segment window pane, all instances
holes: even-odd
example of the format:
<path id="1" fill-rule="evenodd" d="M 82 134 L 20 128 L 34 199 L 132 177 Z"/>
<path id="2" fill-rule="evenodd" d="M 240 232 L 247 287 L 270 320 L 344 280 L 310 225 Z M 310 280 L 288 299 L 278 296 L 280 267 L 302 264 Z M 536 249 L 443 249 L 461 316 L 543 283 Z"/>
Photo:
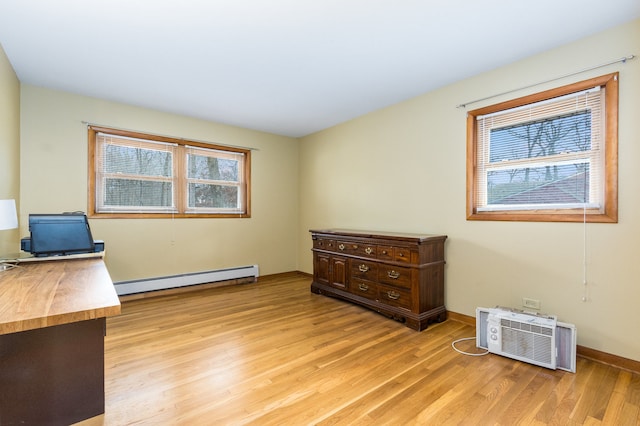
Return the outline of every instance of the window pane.
<path id="1" fill-rule="evenodd" d="M 131 175 L 172 177 L 172 156 L 170 152 L 128 146 L 105 144 L 104 169 L 106 173 L 119 173 Z"/>
<path id="2" fill-rule="evenodd" d="M 218 185 L 214 185 L 195 183 L 190 183 L 188 191 L 189 207 L 192 208 L 230 208 L 234 209 L 238 208 L 239 192 L 239 188 L 235 186 Z"/>
<path id="3" fill-rule="evenodd" d="M 163 207 L 173 207 L 172 190 L 172 182 L 151 181 L 127 179 L 119 179 L 107 178 L 105 181 L 104 206 L 140 206 Z"/>
<path id="4" fill-rule="evenodd" d="M 468 220 L 575 222 L 617 223 L 618 217 L 617 195 L 618 191 L 618 73 L 612 73 L 481 107 L 467 114 L 467 190 L 466 211 Z"/>
<path id="5" fill-rule="evenodd" d="M 238 181 L 238 161 L 228 159 L 190 154 L 188 156 L 188 179 L 214 180 L 236 182 Z"/>
<path id="6" fill-rule="evenodd" d="M 560 154 L 587 151 L 591 149 L 591 111 L 583 111 L 545 119 L 523 123 L 514 126 L 492 129 L 490 133 L 490 163 L 505 161 L 539 157 Z"/>
<path id="7" fill-rule="evenodd" d="M 489 205 L 496 205 L 509 204 L 513 205 L 526 204 L 568 204 L 589 202 L 589 163 L 580 163 L 578 164 L 567 164 L 494 171 L 487 172 L 487 192 Z"/>

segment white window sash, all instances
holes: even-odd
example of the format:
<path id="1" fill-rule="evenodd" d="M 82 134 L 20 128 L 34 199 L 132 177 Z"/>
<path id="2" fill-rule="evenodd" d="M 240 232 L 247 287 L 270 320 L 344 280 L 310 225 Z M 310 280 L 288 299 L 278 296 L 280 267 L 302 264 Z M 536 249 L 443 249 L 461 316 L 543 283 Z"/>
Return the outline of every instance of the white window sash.
<path id="1" fill-rule="evenodd" d="M 537 210 L 585 208 L 601 208 L 604 194 L 602 178 L 604 158 L 603 142 L 604 136 L 601 130 L 604 105 L 604 90 L 599 87 L 586 90 L 514 108 L 476 117 L 479 141 L 476 164 L 477 168 L 476 187 L 477 211 Z M 490 136 L 492 130 L 526 123 L 533 120 L 545 120 L 568 113 L 592 110 L 591 129 L 591 150 L 496 162 L 490 162 Z M 589 203 L 559 203 L 521 204 L 488 204 L 488 174 L 493 171 L 522 169 L 575 164 L 586 163 L 590 164 L 589 183 Z M 594 112 L 593 101 L 587 102 L 590 94 L 599 94 L 599 100 Z M 556 109 L 554 104 L 560 104 L 561 108 Z M 518 113 L 513 117 L 506 114 Z"/>
<path id="2" fill-rule="evenodd" d="M 502 211 L 521 210 L 543 210 L 566 209 L 599 209 L 601 205 L 594 203 L 551 203 L 547 204 L 537 203 L 535 204 L 493 204 L 489 206 L 479 207 L 476 209 L 480 212 Z"/>

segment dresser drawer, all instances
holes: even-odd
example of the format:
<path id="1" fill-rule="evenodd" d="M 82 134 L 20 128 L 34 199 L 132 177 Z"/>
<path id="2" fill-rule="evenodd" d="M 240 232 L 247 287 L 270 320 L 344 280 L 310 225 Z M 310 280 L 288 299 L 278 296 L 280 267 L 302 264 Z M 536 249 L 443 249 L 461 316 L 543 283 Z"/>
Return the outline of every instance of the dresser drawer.
<path id="1" fill-rule="evenodd" d="M 350 255 L 362 257 L 367 257 L 375 259 L 376 255 L 376 246 L 364 243 L 357 242 L 351 241 L 337 241 L 337 251 L 343 253 Z"/>
<path id="2" fill-rule="evenodd" d="M 353 277 L 365 279 L 372 281 L 376 281 L 378 272 L 378 264 L 374 262 L 362 261 L 353 259 L 351 262 L 351 276 Z"/>
<path id="3" fill-rule="evenodd" d="M 327 239 L 314 239 L 313 242 L 313 248 L 316 249 L 334 251 L 336 246 L 336 242 L 335 240 Z"/>
<path id="4" fill-rule="evenodd" d="M 393 247 L 391 246 L 382 246 L 378 245 L 376 249 L 377 253 L 377 258 L 380 260 L 393 260 Z"/>
<path id="5" fill-rule="evenodd" d="M 398 262 L 410 263 L 411 259 L 411 252 L 408 248 L 398 247 L 394 247 L 394 260 Z"/>
<path id="6" fill-rule="evenodd" d="M 368 299 L 377 300 L 378 296 L 378 285 L 372 282 L 354 278 L 351 283 L 350 290 L 351 293 L 357 295 L 368 298 Z"/>
<path id="7" fill-rule="evenodd" d="M 379 300 L 389 305 L 395 306 L 406 309 L 411 309 L 411 296 L 410 291 L 395 287 L 379 284 Z"/>
<path id="8" fill-rule="evenodd" d="M 411 252 L 409 248 L 402 247 L 386 246 L 382 246 L 378 245 L 377 248 L 377 259 L 385 261 L 393 261 L 407 263 L 411 263 Z"/>
<path id="9" fill-rule="evenodd" d="M 411 268 L 400 267 L 396 266 L 384 265 L 379 265 L 378 274 L 378 281 L 382 283 L 390 284 L 396 286 L 407 288 L 411 288 Z"/>

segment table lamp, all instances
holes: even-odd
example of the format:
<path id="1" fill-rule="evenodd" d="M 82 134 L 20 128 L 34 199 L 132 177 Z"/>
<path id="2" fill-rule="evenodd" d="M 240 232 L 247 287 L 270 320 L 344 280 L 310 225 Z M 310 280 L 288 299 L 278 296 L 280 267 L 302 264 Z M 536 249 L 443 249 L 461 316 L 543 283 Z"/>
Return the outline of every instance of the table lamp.
<path id="1" fill-rule="evenodd" d="M 16 207 L 15 200 L 10 199 L 8 200 L 0 200 L 0 231 L 3 230 L 15 229 L 18 228 L 18 223 Z M 5 271 L 3 270 L 9 269 L 15 265 L 10 263 L 6 263 L 0 260 L 0 271 Z"/>

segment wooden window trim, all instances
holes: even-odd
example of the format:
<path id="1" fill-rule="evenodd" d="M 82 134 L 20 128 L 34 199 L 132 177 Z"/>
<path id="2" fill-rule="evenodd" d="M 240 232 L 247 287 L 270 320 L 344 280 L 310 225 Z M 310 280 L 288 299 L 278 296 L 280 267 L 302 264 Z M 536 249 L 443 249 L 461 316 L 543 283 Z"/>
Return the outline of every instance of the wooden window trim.
<path id="1" fill-rule="evenodd" d="M 89 125 L 88 130 L 88 173 L 87 216 L 91 218 L 111 218 L 134 219 L 165 218 L 251 218 L 251 151 L 247 149 L 218 145 L 182 139 L 104 127 Z M 244 166 L 245 196 L 245 213 L 156 213 L 144 212 L 140 213 L 118 212 L 96 212 L 96 167 L 95 163 L 96 147 L 96 137 L 99 132 L 120 136 L 175 144 L 183 146 L 190 146 L 223 151 L 236 152 L 245 154 Z M 185 190 L 177 190 L 176 195 L 176 203 L 185 203 Z M 178 183 L 184 181 L 183 175 L 186 171 L 179 169 L 180 176 L 176 178 Z"/>
<path id="2" fill-rule="evenodd" d="M 567 222 L 618 223 L 618 73 L 612 73 L 515 99 L 477 109 L 469 112 L 467 118 L 467 155 L 466 160 L 467 182 L 466 204 L 467 210 L 467 220 L 512 221 Z M 477 211 L 475 180 L 476 173 L 477 135 L 477 122 L 476 117 L 581 91 L 597 86 L 605 87 L 605 142 L 604 195 L 603 200 L 604 204 L 601 209 L 568 209 L 525 211 Z"/>

